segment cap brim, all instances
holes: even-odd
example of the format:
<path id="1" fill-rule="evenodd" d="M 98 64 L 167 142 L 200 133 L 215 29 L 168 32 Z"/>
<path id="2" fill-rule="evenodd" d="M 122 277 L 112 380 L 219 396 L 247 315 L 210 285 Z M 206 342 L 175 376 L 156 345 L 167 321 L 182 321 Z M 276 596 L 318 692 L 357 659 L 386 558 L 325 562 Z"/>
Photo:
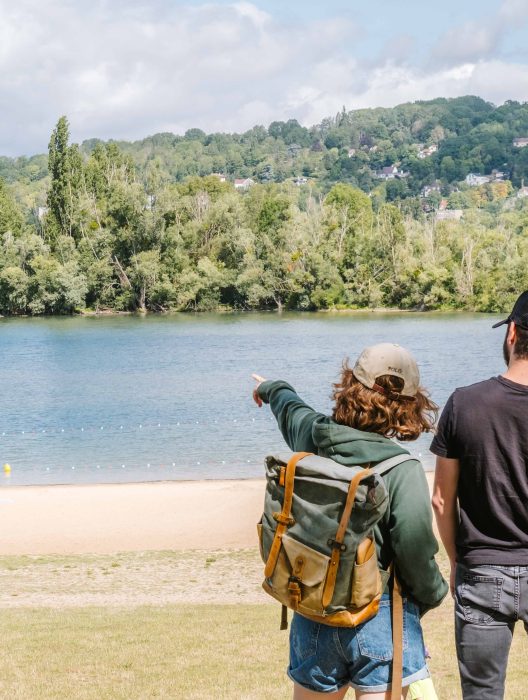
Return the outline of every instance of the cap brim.
<path id="1" fill-rule="evenodd" d="M 510 318 L 507 318 L 493 325 L 492 324 L 492 328 L 496 328 L 506 324 L 509 323 Z"/>

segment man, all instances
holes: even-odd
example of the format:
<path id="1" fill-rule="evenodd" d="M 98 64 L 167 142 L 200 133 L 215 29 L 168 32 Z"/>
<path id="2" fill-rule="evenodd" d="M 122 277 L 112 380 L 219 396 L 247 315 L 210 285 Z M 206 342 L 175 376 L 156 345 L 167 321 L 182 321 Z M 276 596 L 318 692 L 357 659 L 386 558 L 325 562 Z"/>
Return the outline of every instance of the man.
<path id="1" fill-rule="evenodd" d="M 430 450 L 437 456 L 433 503 L 440 534 L 451 563 L 451 591 L 455 600 L 455 628 L 458 663 L 464 700 L 497 700 L 503 698 L 506 668 L 515 622 L 521 619 L 528 633 L 528 290 L 518 298 L 509 317 L 493 326 L 508 325 L 503 348 L 507 369 L 504 374 L 454 391 L 445 406 Z"/>

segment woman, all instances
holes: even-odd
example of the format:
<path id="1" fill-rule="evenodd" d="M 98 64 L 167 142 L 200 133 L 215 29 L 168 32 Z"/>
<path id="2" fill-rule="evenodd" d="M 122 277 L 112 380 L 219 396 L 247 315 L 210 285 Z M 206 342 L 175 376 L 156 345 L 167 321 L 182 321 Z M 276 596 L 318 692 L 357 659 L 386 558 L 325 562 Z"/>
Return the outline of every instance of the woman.
<path id="1" fill-rule="evenodd" d="M 401 441 L 415 440 L 422 432 L 433 429 L 437 408 L 420 386 L 418 366 L 409 352 L 397 345 L 385 343 L 365 348 L 352 370 L 345 361 L 339 382 L 334 385 L 332 418 L 316 412 L 301 399 L 285 381 L 267 381 L 253 374 L 258 384 L 252 395 L 258 406 L 268 402 L 284 438 L 292 450 L 311 452 L 349 466 L 374 463 L 409 452 L 391 438 Z M 440 603 L 449 589 L 434 560 L 438 547 L 433 531 L 428 485 L 421 465 L 417 460 L 410 458 L 383 476 L 389 495 L 389 505 L 375 533 L 379 565 L 386 570 L 395 561 L 404 594 L 403 698 L 412 682 L 429 677 L 419 616 Z M 290 632 L 290 660 L 288 674 L 294 683 L 294 700 L 314 700 L 322 695 L 338 700 L 344 697 L 349 687 L 355 688 L 356 700 L 389 700 L 392 668 L 392 640 L 389 592 L 384 592 L 378 615 L 355 628 L 337 628 L 314 622 L 295 613 Z"/>

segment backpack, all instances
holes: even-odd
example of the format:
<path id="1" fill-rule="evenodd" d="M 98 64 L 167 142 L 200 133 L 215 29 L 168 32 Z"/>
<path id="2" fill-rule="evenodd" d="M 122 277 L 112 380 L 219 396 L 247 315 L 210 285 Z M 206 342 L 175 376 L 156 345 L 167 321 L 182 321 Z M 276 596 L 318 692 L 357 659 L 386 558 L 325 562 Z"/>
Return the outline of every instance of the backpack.
<path id="1" fill-rule="evenodd" d="M 263 516 L 257 526 L 261 556 L 265 564 L 263 589 L 282 604 L 281 629 L 287 629 L 287 607 L 316 622 L 333 626 L 354 627 L 377 615 L 381 596 L 392 575 L 392 637 L 393 643 L 391 700 L 401 699 L 403 660 L 403 605 L 400 586 L 393 563 L 386 572 L 378 567 L 373 528 L 382 518 L 387 508 L 389 497 L 382 475 L 394 467 L 413 458 L 408 453 L 396 456 L 365 468 L 360 466 L 348 467 L 310 453 L 300 452 L 286 458 L 271 456 L 266 458 L 266 490 Z"/>
<path id="2" fill-rule="evenodd" d="M 343 466 L 330 459 L 307 453 L 296 453 L 289 457 L 271 456 L 266 458 L 266 488 L 264 510 L 258 529 L 261 556 L 265 564 L 263 589 L 283 605 L 281 630 L 287 627 L 286 607 L 315 621 L 334 626 L 355 627 L 378 613 L 380 599 L 391 573 L 378 568 L 373 529 L 385 513 L 388 503 L 388 493 L 381 475 L 410 458 L 409 454 L 398 455 L 369 468 Z"/>

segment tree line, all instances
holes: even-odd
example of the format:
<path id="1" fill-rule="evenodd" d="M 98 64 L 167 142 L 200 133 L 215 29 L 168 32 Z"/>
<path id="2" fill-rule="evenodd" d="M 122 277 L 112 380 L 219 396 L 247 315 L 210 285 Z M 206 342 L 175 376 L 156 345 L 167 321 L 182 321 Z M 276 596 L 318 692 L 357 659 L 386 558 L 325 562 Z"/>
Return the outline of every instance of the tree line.
<path id="1" fill-rule="evenodd" d="M 0 180 L 0 311 L 3 315 L 70 313 L 87 310 L 139 311 L 242 309 L 304 309 L 397 307 L 403 309 L 459 308 L 492 311 L 508 308 L 520 288 L 528 288 L 528 210 L 523 200 L 486 197 L 466 210 L 463 221 L 437 222 L 417 205 L 415 200 L 392 202 L 378 193 L 367 193 L 347 182 L 334 183 L 326 192 L 311 186 L 296 187 L 292 182 L 260 182 L 242 193 L 215 175 L 189 176 L 179 182 L 156 176 L 155 168 L 146 177 L 130 155 L 114 143 L 95 143 L 89 153 L 69 142 L 68 121 L 62 116 L 54 130 L 49 143 L 46 207 L 39 219 L 17 197 L 16 187 Z"/>

